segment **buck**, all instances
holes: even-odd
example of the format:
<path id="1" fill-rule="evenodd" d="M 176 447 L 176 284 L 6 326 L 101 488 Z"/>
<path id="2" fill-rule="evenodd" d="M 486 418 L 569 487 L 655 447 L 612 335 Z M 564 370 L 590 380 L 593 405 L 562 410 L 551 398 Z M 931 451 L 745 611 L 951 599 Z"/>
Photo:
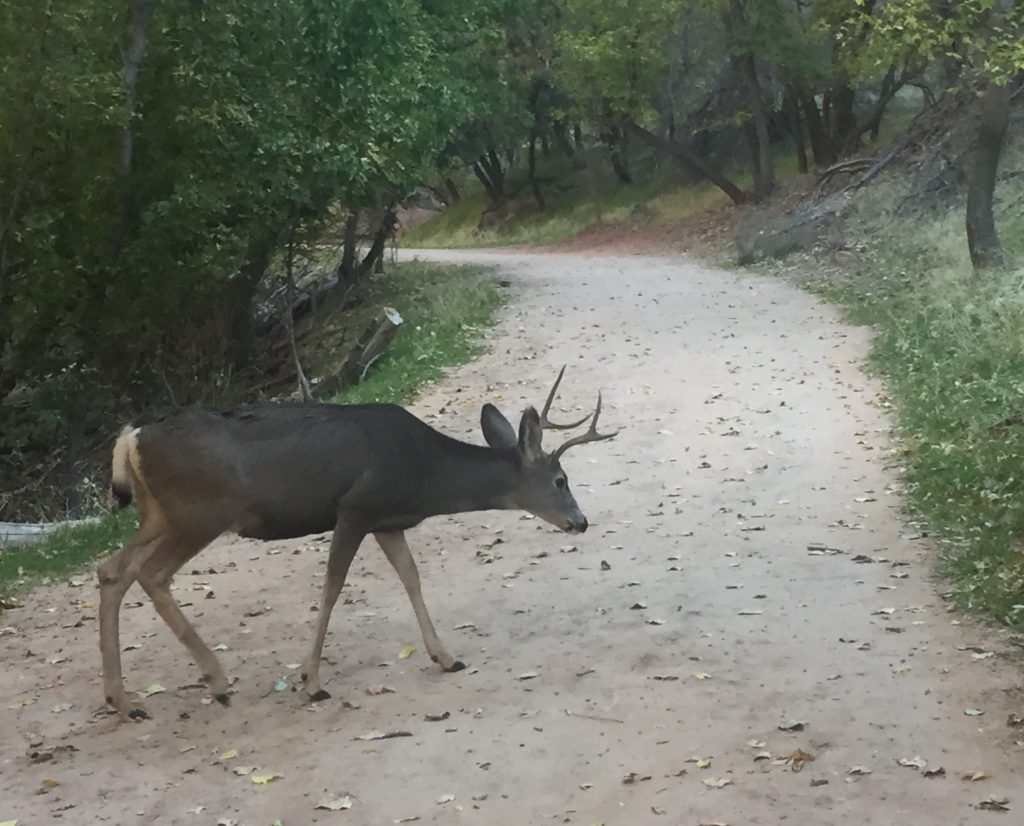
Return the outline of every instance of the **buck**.
<path id="1" fill-rule="evenodd" d="M 118 507 L 137 501 L 140 526 L 123 548 L 100 564 L 100 641 L 105 699 L 123 718 L 145 718 L 145 710 L 128 702 L 123 684 L 119 634 L 120 605 L 128 588 L 138 580 L 159 615 L 192 655 L 215 699 L 228 705 L 228 681 L 218 660 L 181 611 L 169 589 L 173 575 L 188 561 L 225 531 L 261 540 L 294 538 L 334 529 L 311 649 L 300 668 L 305 690 L 313 702 L 330 698 L 319 681 L 321 655 L 330 617 L 355 555 L 367 534 L 373 534 L 408 593 L 429 657 L 449 673 L 464 668 L 441 643 L 422 599 L 419 575 L 404 533 L 430 516 L 494 509 L 524 510 L 567 532 L 585 532 L 589 523 L 574 498 L 560 460 L 570 447 L 616 436 L 597 432 L 602 396 L 591 414 L 575 422 L 555 425 L 547 417 L 565 371 L 562 366 L 540 415 L 530 406 L 522 415 L 518 433 L 493 404 L 483 405 L 480 423 L 488 446 L 469 444 L 444 435 L 399 406 L 383 404 L 355 405 L 263 404 L 222 412 L 189 409 L 136 422 L 123 428 L 113 448 L 111 493 Z M 541 447 L 543 429 L 573 429 L 589 421 L 589 428 L 546 454 Z"/>

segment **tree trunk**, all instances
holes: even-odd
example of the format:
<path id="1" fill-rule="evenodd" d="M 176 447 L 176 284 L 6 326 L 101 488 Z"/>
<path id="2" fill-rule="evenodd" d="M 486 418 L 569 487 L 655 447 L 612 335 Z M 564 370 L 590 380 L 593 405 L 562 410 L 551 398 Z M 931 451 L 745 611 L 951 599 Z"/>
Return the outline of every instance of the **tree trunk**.
<path id="1" fill-rule="evenodd" d="M 442 175 L 442 179 L 450 197 L 450 203 L 457 203 L 461 197 L 460 191 L 454 181 L 448 175 Z"/>
<path id="2" fill-rule="evenodd" d="M 995 225 L 993 203 L 998 165 L 1008 127 L 1011 96 L 1008 84 L 998 85 L 990 81 L 980 100 L 977 137 L 970 151 L 968 162 L 968 194 L 966 210 L 966 229 L 970 257 L 976 271 L 1005 264 L 1005 255 Z"/>
<path id="3" fill-rule="evenodd" d="M 800 104 L 805 118 L 815 166 L 821 168 L 829 166 L 833 161 L 834 155 L 828 134 L 824 127 L 823 119 L 813 95 L 809 93 L 802 93 L 799 98 Z"/>
<path id="4" fill-rule="evenodd" d="M 671 141 L 645 129 L 635 122 L 627 121 L 624 129 L 646 144 L 674 158 L 686 166 L 695 170 L 721 189 L 736 204 L 740 205 L 745 203 L 747 199 L 745 193 L 723 174 L 709 165 L 685 143 L 678 141 Z"/>
<path id="5" fill-rule="evenodd" d="M 830 93 L 830 117 L 829 122 L 831 137 L 831 143 L 835 155 L 831 162 L 835 161 L 840 153 L 847 154 L 855 151 L 859 146 L 859 137 L 854 109 L 855 92 L 850 85 L 845 73 L 841 73 Z"/>
<path id="6" fill-rule="evenodd" d="M 344 226 L 342 243 L 343 247 L 342 258 L 337 271 L 339 284 L 343 282 L 349 284 L 353 283 L 356 277 L 355 263 L 358 239 L 358 223 L 360 214 L 360 210 L 351 210 L 346 218 Z"/>
<path id="7" fill-rule="evenodd" d="M 233 365 L 236 370 L 244 369 L 251 362 L 255 340 L 255 328 L 253 314 L 255 298 L 258 286 L 268 267 L 274 239 L 268 234 L 251 242 L 246 261 L 235 278 L 228 284 L 226 295 L 228 314 L 228 339 Z"/>
<path id="8" fill-rule="evenodd" d="M 771 151 L 767 108 L 765 107 L 757 74 L 756 63 L 753 54 L 749 53 L 736 59 L 736 70 L 746 90 L 748 103 L 753 117 L 753 140 L 752 153 L 755 160 L 754 167 L 754 198 L 760 200 L 768 196 L 774 188 L 775 184 L 773 161 Z"/>
<path id="9" fill-rule="evenodd" d="M 293 309 L 295 304 L 294 259 L 295 249 L 295 228 L 293 225 L 290 229 L 286 253 L 285 270 L 286 281 L 285 304 L 282 312 L 290 350 L 297 379 L 297 388 L 300 399 L 304 402 L 313 402 L 314 398 L 311 388 L 302 366 L 298 351 L 294 327 Z"/>
<path id="10" fill-rule="evenodd" d="M 536 174 L 536 149 L 537 135 L 535 131 L 531 131 L 528 147 L 528 179 L 535 199 L 540 210 L 545 210 L 546 206 Z"/>
<path id="11" fill-rule="evenodd" d="M 896 81 L 896 67 L 894 63 L 888 69 L 879 90 L 879 96 L 871 115 L 865 123 L 859 127 L 857 131 L 860 136 L 870 132 L 871 140 L 877 140 L 886 108 L 900 88 L 902 84 Z"/>
<path id="12" fill-rule="evenodd" d="M 122 66 L 122 82 L 125 98 L 126 119 L 121 131 L 118 161 L 118 171 L 120 190 L 120 201 L 119 214 L 111 240 L 113 255 L 118 255 L 129 233 L 135 210 L 135 201 L 129 180 L 132 171 L 134 152 L 134 138 L 132 121 L 135 111 L 137 83 L 143 57 L 146 49 L 148 28 L 153 16 L 157 0 L 128 0 L 127 13 L 127 41 L 124 48 Z"/>
<path id="13" fill-rule="evenodd" d="M 611 163 L 618 179 L 625 184 L 632 184 L 633 181 L 629 170 L 628 159 L 628 147 L 623 132 L 616 127 L 611 127 L 606 136 L 606 141 L 609 148 Z"/>
<path id="14" fill-rule="evenodd" d="M 492 207 L 497 207 L 505 202 L 504 172 L 495 151 L 491 149 L 490 151 L 479 156 L 473 166 L 473 171 L 484 188 Z"/>
<path id="15" fill-rule="evenodd" d="M 809 168 L 805 137 L 799 108 L 794 91 L 790 88 L 785 93 L 784 106 L 789 124 L 790 132 L 794 140 L 798 163 L 798 171 L 802 174 L 806 174 Z"/>
<path id="16" fill-rule="evenodd" d="M 373 239 L 370 249 L 359 266 L 358 275 L 360 280 L 376 269 L 379 262 L 382 266 L 384 252 L 388 238 L 394 234 L 395 228 L 395 214 L 391 206 L 385 207 Z"/>

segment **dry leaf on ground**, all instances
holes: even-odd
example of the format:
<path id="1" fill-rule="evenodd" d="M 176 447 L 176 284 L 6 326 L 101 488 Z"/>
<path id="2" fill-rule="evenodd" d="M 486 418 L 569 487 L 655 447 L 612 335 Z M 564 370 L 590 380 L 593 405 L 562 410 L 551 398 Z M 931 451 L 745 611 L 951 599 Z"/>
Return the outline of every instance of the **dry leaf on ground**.
<path id="1" fill-rule="evenodd" d="M 315 809 L 320 809 L 333 811 L 349 810 L 353 804 L 351 797 L 347 795 L 340 795 L 338 796 L 326 796 L 320 799 L 315 806 Z"/>

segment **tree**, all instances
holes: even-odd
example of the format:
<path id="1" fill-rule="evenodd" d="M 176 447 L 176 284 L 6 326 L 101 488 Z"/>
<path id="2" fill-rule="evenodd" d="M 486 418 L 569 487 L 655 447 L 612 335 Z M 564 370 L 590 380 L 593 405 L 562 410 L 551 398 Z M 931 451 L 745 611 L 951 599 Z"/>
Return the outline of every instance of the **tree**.
<path id="1" fill-rule="evenodd" d="M 1024 10 L 1013 0 L 969 0 L 952 4 L 943 0 L 909 0 L 904 3 L 886 5 L 868 21 L 871 38 L 870 49 L 878 66 L 883 61 L 880 55 L 897 48 L 925 60 L 940 58 L 957 66 L 958 81 L 978 91 L 975 109 L 977 132 L 967 158 L 968 193 L 965 214 L 966 237 L 972 263 L 977 271 L 1001 264 L 1005 258 L 996 227 L 993 207 L 998 166 L 1009 121 L 1010 86 L 1024 69 Z"/>

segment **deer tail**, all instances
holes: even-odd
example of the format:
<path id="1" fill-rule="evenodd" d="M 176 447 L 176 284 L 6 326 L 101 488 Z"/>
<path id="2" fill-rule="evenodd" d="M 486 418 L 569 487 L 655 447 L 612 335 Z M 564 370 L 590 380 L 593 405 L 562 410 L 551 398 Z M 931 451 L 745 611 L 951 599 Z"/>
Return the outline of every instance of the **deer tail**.
<path id="1" fill-rule="evenodd" d="M 112 470 L 110 491 L 112 507 L 118 510 L 128 506 L 134 499 L 133 463 L 132 456 L 137 450 L 138 429 L 130 425 L 126 425 L 121 431 L 114 445 L 112 457 Z"/>

